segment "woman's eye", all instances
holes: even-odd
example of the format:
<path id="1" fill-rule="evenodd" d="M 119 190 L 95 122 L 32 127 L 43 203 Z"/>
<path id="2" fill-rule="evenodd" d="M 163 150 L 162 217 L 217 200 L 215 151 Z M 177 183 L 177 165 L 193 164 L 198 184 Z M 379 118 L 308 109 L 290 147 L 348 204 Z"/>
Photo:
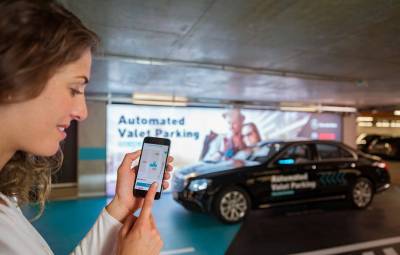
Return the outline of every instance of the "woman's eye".
<path id="1" fill-rule="evenodd" d="M 80 95 L 84 93 L 76 89 L 70 89 L 72 97 L 73 96 Z"/>

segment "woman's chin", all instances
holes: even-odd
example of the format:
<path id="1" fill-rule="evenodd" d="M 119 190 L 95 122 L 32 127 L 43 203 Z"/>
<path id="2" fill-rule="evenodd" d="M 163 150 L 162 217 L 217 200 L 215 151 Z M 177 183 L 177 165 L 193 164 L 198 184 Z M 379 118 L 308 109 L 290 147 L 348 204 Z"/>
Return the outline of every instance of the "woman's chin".
<path id="1" fill-rule="evenodd" d="M 39 156 L 47 157 L 54 156 L 60 149 L 60 144 L 57 144 L 57 146 L 51 145 L 53 146 L 49 146 L 43 147 L 32 152 L 32 154 Z"/>

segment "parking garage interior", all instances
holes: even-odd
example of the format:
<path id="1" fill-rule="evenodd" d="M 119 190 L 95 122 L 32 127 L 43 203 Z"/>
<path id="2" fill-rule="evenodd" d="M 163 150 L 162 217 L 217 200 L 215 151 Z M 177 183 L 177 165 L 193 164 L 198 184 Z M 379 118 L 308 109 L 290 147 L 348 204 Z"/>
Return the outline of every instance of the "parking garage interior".
<path id="1" fill-rule="evenodd" d="M 90 229 L 100 213 L 115 195 L 117 170 L 125 154 L 140 149 L 146 135 L 171 139 L 170 155 L 174 157 L 174 168 L 169 188 L 163 191 L 160 200 L 156 200 L 152 209 L 157 227 L 164 242 L 161 254 L 301 254 L 307 255 L 328 254 L 391 255 L 400 254 L 400 69 L 400 2 L 363 0 L 337 1 L 236 0 L 153 0 L 149 1 L 129 0 L 100 1 L 80 0 L 59 0 L 62 4 L 101 37 L 101 48 L 93 58 L 90 82 L 85 91 L 88 117 L 84 122 L 73 122 L 67 130 L 67 138 L 60 144 L 64 154 L 63 166 L 53 175 L 51 192 L 42 217 L 31 222 L 56 254 L 70 254 Z M 228 163 L 236 169 L 248 167 L 258 158 L 230 153 L 211 154 L 214 143 L 220 137 L 226 143 L 232 121 L 237 116 L 241 121 L 241 137 L 244 148 L 249 148 L 243 129 L 253 123 L 258 129 L 258 146 L 284 141 L 307 141 L 312 158 L 322 157 L 317 145 L 309 145 L 309 141 L 333 142 L 356 159 L 366 156 L 374 166 L 380 167 L 390 174 L 390 188 L 387 182 L 381 192 L 374 194 L 372 202 L 362 209 L 352 207 L 347 193 L 327 199 L 319 197 L 324 191 L 317 190 L 318 199 L 311 198 L 286 200 L 286 196 L 314 186 L 310 173 L 303 180 L 296 168 L 291 169 L 296 182 L 306 186 L 287 191 L 271 184 L 271 199 L 250 208 L 238 222 L 230 223 L 214 213 L 215 201 L 222 194 L 215 190 L 215 196 L 193 210 L 176 195 L 176 182 L 187 171 L 207 166 L 216 171 L 225 171 Z M 342 185 L 343 175 L 330 172 L 327 177 L 318 177 L 327 185 Z M 36 215 L 37 205 L 22 207 L 23 214 L 30 220 Z M 200 182 L 191 188 L 201 191 L 201 185 L 213 185 L 219 181 L 208 182 Z M 294 160 L 290 156 L 281 157 L 283 167 Z M 249 195 L 253 201 L 261 199 L 262 192 Z M 277 174 L 268 179 L 272 183 Z M 255 177 L 247 183 L 259 181 Z"/>

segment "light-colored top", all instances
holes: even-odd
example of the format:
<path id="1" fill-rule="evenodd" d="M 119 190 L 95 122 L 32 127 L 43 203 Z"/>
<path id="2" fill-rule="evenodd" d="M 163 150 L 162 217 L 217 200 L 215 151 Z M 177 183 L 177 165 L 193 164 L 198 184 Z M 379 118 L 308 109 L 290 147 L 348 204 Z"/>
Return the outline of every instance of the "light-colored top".
<path id="1" fill-rule="evenodd" d="M 0 198 L 7 204 L 0 203 L 0 254 L 28 254 L 35 255 L 54 254 L 47 243 L 22 213 L 15 200 L 0 193 Z M 91 229 L 80 243 L 71 254 L 78 255 L 91 254 L 115 254 L 118 234 L 122 224 L 111 216 L 104 208 L 95 223 Z"/>

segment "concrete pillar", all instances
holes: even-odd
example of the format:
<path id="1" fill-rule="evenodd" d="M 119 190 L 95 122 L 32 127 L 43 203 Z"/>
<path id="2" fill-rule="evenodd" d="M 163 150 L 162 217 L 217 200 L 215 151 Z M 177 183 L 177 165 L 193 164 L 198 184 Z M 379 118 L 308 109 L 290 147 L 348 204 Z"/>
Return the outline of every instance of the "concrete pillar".
<path id="1" fill-rule="evenodd" d="M 79 123 L 78 130 L 78 145 L 79 149 L 78 164 L 78 196 L 82 197 L 87 196 L 101 196 L 105 195 L 106 167 L 106 102 L 88 101 L 87 104 L 89 114 L 87 119 L 81 123 Z"/>
<path id="2" fill-rule="evenodd" d="M 353 148 L 356 148 L 357 128 L 356 115 L 357 114 L 345 114 L 343 117 L 342 133 L 343 141 L 345 144 Z"/>

